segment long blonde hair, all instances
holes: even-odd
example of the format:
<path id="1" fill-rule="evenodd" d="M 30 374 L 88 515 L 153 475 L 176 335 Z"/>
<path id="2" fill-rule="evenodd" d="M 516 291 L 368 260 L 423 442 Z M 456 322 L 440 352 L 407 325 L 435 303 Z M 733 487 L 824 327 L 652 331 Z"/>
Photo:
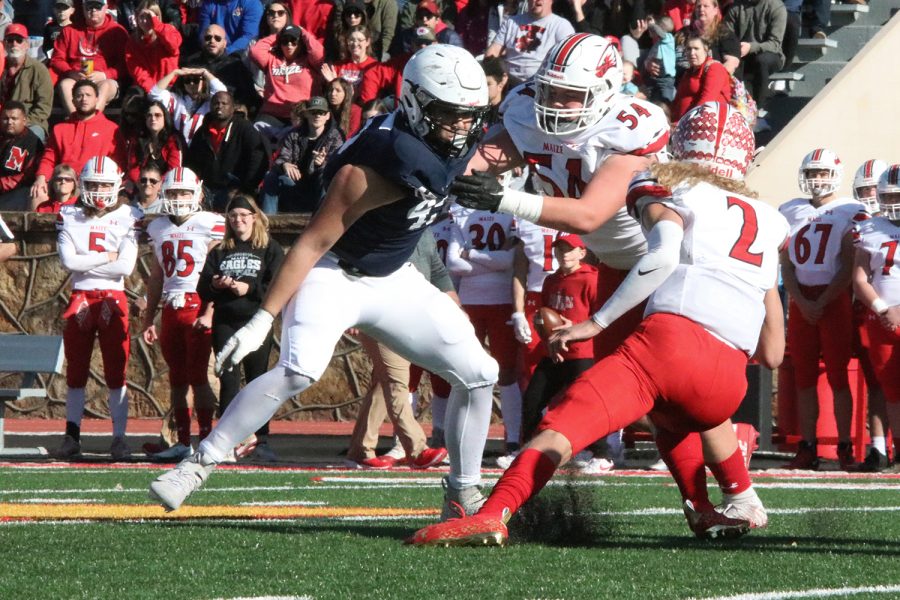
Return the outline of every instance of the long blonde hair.
<path id="1" fill-rule="evenodd" d="M 743 180 L 734 180 L 715 174 L 707 168 L 695 163 L 675 161 L 675 162 L 653 164 L 650 168 L 651 173 L 661 185 L 670 190 L 683 183 L 693 186 L 699 183 L 704 182 L 730 192 L 758 199 L 758 194 L 747 186 Z"/>
<path id="2" fill-rule="evenodd" d="M 234 249 L 237 238 L 227 218 L 227 214 L 234 208 L 239 208 L 231 206 L 239 199 L 246 202 L 250 206 L 255 217 L 251 234 L 249 241 L 253 249 L 262 249 L 267 247 L 269 243 L 269 235 L 268 231 L 269 223 L 267 216 L 259 208 L 255 201 L 251 196 L 244 194 L 237 194 L 230 200 L 226 209 L 226 229 L 222 245 L 223 249 L 228 250 Z"/>

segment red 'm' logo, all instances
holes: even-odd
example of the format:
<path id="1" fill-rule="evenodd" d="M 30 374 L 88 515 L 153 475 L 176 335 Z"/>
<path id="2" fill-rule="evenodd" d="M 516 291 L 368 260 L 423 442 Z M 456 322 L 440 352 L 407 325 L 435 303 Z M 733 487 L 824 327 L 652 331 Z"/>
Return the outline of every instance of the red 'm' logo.
<path id="1" fill-rule="evenodd" d="M 12 171 L 22 171 L 29 151 L 19 147 L 13 146 L 10 150 L 9 155 L 3 167 Z"/>

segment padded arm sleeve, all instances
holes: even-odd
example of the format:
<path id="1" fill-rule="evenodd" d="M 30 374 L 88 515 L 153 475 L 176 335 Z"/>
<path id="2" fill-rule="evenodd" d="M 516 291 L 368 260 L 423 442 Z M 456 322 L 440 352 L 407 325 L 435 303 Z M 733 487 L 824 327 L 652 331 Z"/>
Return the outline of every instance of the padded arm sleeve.
<path id="1" fill-rule="evenodd" d="M 667 279 L 679 264 L 681 243 L 685 232 L 680 225 L 668 220 L 661 220 L 654 225 L 647 237 L 648 251 L 631 270 L 626 278 L 609 300 L 592 316 L 592 320 L 604 329 L 621 316 L 647 298 Z"/>

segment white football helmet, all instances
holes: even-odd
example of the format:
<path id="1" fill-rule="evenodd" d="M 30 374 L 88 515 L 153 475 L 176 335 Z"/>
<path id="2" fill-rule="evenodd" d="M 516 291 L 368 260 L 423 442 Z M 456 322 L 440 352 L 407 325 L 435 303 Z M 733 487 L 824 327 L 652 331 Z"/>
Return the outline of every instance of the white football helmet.
<path id="1" fill-rule="evenodd" d="M 876 188 L 881 174 L 889 167 L 885 161 L 877 159 L 871 159 L 863 163 L 858 169 L 854 177 L 853 186 L 853 194 L 855 199 L 861 202 L 865 205 L 867 212 L 872 213 L 878 212 L 878 205 Z"/>
<path id="2" fill-rule="evenodd" d="M 617 50 L 606 38 L 592 34 L 576 33 L 559 42 L 548 52 L 534 78 L 536 90 L 535 109 L 537 124 L 541 130 L 550 135 L 569 135 L 585 130 L 603 117 L 609 109 L 610 101 L 620 89 L 623 81 L 622 60 Z M 577 95 L 582 105 L 576 108 L 565 108 L 559 101 L 564 97 L 573 101 Z"/>
<path id="3" fill-rule="evenodd" d="M 816 197 L 821 197 L 833 193 L 841 185 L 843 166 L 838 156 L 831 150 L 821 148 L 812 151 L 803 158 L 798 176 L 800 189 L 803 193 Z M 806 173 L 810 170 L 830 170 L 829 176 L 825 178 L 810 178 Z"/>
<path id="4" fill-rule="evenodd" d="M 672 153 L 675 160 L 699 164 L 707 168 L 717 175 L 736 180 L 743 179 L 753 158 L 755 143 L 754 135 L 745 118 L 727 103 L 707 102 L 688 111 L 679 121 L 672 139 Z"/>
<path id="5" fill-rule="evenodd" d="M 179 217 L 190 215 L 201 210 L 202 190 L 202 183 L 191 169 L 179 167 L 168 171 L 164 177 L 161 189 L 163 200 L 163 212 L 169 215 Z M 186 190 L 191 191 L 191 197 L 183 199 L 169 198 L 169 191 L 179 191 Z"/>
<path id="6" fill-rule="evenodd" d="M 880 211 L 882 216 L 892 221 L 896 221 L 900 220 L 900 164 L 895 164 L 887 168 L 881 175 L 878 181 L 877 188 L 877 195 Z"/>
<path id="7" fill-rule="evenodd" d="M 83 168 L 80 178 L 81 188 L 81 200 L 83 204 L 101 210 L 114 206 L 118 203 L 118 195 L 121 188 L 122 174 L 117 164 L 112 159 L 102 156 L 97 156 L 89 159 Z M 92 184 L 112 184 L 111 188 L 107 190 L 90 189 Z"/>
<path id="8" fill-rule="evenodd" d="M 487 83 L 483 69 L 469 52 L 459 47 L 441 44 L 434 44 L 418 50 L 405 66 L 399 104 L 413 132 L 436 150 L 451 157 L 463 156 L 477 143 L 483 132 L 482 123 L 489 106 Z M 472 117 L 471 125 L 463 129 L 454 128 L 458 117 Z M 441 139 L 441 131 L 452 130 L 452 138 L 447 140 Z"/>

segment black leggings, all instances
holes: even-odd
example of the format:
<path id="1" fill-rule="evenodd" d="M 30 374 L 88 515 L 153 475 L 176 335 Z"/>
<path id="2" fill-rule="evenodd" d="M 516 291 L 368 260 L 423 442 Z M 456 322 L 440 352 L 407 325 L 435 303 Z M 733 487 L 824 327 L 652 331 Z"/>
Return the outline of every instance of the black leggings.
<path id="1" fill-rule="evenodd" d="M 553 398 L 571 384 L 578 376 L 586 371 L 596 363 L 593 359 L 578 359 L 555 363 L 549 358 L 544 358 L 537 366 L 526 390 L 523 396 L 522 440 L 526 442 L 533 436 L 542 416 L 543 409 L 547 407 Z"/>
<path id="2" fill-rule="evenodd" d="M 241 387 L 241 366 L 247 383 L 269 371 L 268 363 L 273 341 L 273 333 L 270 328 L 268 336 L 259 349 L 249 354 L 237 365 L 230 371 L 223 373 L 220 377 L 220 387 L 218 417 L 222 415 L 231 401 L 237 394 Z M 218 353 L 232 335 L 246 323 L 242 322 L 234 323 L 220 323 L 214 322 L 212 329 L 212 343 L 214 351 Z M 269 429 L 268 421 L 255 434 L 260 435 L 269 435 Z"/>

